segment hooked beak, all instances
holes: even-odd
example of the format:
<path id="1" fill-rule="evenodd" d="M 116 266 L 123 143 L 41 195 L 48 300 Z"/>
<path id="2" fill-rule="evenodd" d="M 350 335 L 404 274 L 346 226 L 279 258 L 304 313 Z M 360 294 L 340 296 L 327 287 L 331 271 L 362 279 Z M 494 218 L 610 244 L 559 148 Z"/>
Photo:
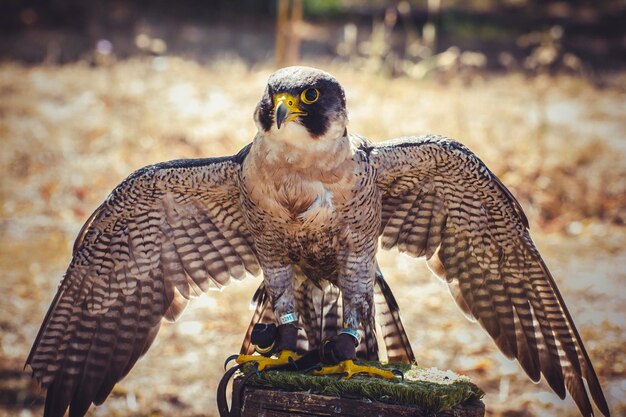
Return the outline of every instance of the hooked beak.
<path id="1" fill-rule="evenodd" d="M 282 125 L 294 120 L 298 117 L 307 115 L 307 113 L 302 111 L 298 106 L 298 100 L 289 94 L 284 93 L 276 96 L 275 101 L 274 114 L 277 127 L 279 130 Z"/>

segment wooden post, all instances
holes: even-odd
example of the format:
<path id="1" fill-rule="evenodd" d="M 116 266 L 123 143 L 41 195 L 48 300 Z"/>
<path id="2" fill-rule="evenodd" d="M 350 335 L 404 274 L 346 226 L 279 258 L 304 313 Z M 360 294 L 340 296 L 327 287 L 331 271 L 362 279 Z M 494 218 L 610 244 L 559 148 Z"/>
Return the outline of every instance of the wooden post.
<path id="1" fill-rule="evenodd" d="M 410 417 L 484 417 L 485 407 L 481 400 L 476 400 L 466 404 L 456 406 L 450 410 L 435 412 L 408 405 L 389 404 L 360 399 L 342 398 L 313 394 L 306 392 L 294 392 L 263 388 L 246 385 L 242 376 L 234 379 L 231 417 L 269 416 L 282 417 L 342 416 L 351 417 L 390 416 Z"/>
<path id="2" fill-rule="evenodd" d="M 275 52 L 275 64 L 278 68 L 294 64 L 298 62 L 300 45 L 300 37 L 299 30 L 302 23 L 303 15 L 303 0 L 278 0 L 277 5 L 276 35 Z"/>

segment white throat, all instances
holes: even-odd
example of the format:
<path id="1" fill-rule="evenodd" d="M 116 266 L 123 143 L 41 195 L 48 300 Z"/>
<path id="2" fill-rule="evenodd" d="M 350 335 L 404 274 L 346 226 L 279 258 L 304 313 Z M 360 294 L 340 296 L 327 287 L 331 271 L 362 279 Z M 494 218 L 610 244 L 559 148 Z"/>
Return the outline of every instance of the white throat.
<path id="1" fill-rule="evenodd" d="M 274 123 L 269 132 L 260 131 L 256 140 L 261 142 L 267 153 L 266 157 L 268 163 L 286 163 L 301 168 L 309 168 L 326 164 L 331 160 L 341 162 L 347 158 L 350 147 L 346 133 L 346 127 L 345 123 L 336 122 L 331 124 L 325 135 L 313 138 L 305 127 L 297 123 L 289 122 L 278 129 Z"/>
<path id="2" fill-rule="evenodd" d="M 251 199 L 266 210 L 293 223 L 295 215 L 297 227 L 326 227 L 336 210 L 337 204 L 344 204 L 347 196 L 354 185 L 354 166 L 352 159 L 355 149 L 345 131 L 345 125 L 328 129 L 327 135 L 314 139 L 304 127 L 296 123 L 288 123 L 279 130 L 274 125 L 269 132 L 260 131 L 256 137 L 244 166 L 246 186 L 250 193 Z"/>

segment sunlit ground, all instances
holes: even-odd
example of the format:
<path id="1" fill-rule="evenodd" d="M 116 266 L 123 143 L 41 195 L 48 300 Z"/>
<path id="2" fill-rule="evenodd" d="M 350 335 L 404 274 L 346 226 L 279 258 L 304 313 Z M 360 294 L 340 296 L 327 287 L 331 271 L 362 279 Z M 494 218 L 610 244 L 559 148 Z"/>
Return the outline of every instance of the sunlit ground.
<path id="1" fill-rule="evenodd" d="M 0 416 L 40 414 L 41 398 L 20 374 L 31 344 L 70 257 L 71 244 L 86 217 L 126 175 L 141 166 L 169 159 L 231 154 L 250 141 L 256 131 L 251 116 L 271 69 L 267 67 L 248 69 L 237 61 L 219 61 L 209 68 L 172 58 L 145 59 L 96 68 L 78 64 L 60 67 L 0 65 L 0 247 Z M 457 82 L 391 80 L 341 67 L 326 67 L 345 85 L 353 131 L 377 140 L 408 134 L 434 132 L 457 138 L 473 149 L 520 198 L 529 216 L 534 237 L 562 291 L 601 379 L 614 416 L 626 414 L 626 290 L 626 231 L 622 225 L 626 220 L 626 91 L 597 88 L 580 79 L 564 77 L 525 78 L 518 75 L 478 77 L 468 85 Z M 237 351 L 249 319 L 248 303 L 259 279 L 251 279 L 196 300 L 177 325 L 164 325 L 156 343 L 102 407 L 90 411 L 97 416 L 217 415 L 214 395 L 225 357 Z M 413 347 L 421 364 L 468 373 L 488 394 L 485 400 L 490 416 L 577 416 L 574 403 L 557 399 L 544 382 L 534 386 L 518 366 L 503 359 L 479 326 L 467 322 L 455 306 L 444 285 L 431 276 L 424 263 L 393 253 L 382 253 L 380 263 L 398 299 Z"/>

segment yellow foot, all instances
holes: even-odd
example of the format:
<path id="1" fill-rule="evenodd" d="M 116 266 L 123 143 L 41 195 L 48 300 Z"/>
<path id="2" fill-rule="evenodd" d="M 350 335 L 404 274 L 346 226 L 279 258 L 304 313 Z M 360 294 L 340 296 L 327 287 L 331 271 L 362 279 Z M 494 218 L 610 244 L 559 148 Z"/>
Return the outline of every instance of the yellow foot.
<path id="1" fill-rule="evenodd" d="M 371 376 L 377 376 L 388 379 L 394 379 L 394 373 L 390 371 L 385 370 L 370 366 L 364 366 L 355 364 L 352 360 L 341 361 L 338 365 L 324 367 L 318 371 L 313 372 L 314 375 L 331 375 L 342 374 L 344 379 L 348 379 L 357 374 L 367 374 Z"/>
<path id="2" fill-rule="evenodd" d="M 258 370 L 261 371 L 266 368 L 270 368 L 287 364 L 289 364 L 291 359 L 292 361 L 298 360 L 300 356 L 294 352 L 289 350 L 282 350 L 277 358 L 273 357 L 267 357 L 259 355 L 239 355 L 236 359 L 237 364 L 243 364 L 249 362 L 258 362 Z"/>

